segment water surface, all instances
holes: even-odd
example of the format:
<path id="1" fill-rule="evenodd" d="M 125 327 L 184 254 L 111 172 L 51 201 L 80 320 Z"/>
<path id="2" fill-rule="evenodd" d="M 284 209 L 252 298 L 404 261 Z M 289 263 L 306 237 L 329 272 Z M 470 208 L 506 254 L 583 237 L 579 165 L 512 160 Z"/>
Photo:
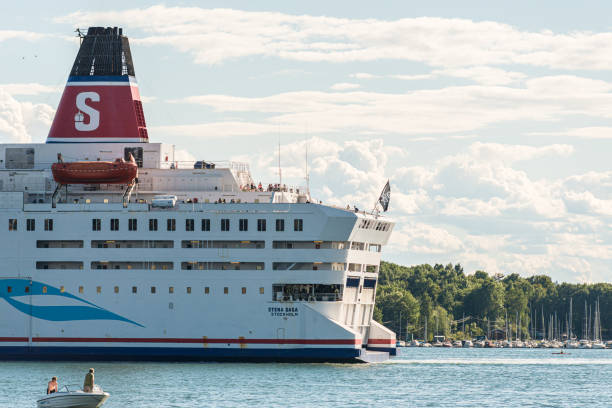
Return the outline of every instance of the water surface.
<path id="1" fill-rule="evenodd" d="M 550 349 L 437 349 L 401 348 L 401 355 L 385 363 L 365 365 L 335 364 L 139 363 L 77 362 L 0 362 L 0 407 L 35 407 L 35 401 L 44 391 L 51 376 L 58 375 L 60 384 L 81 384 L 88 367 L 96 367 L 96 382 L 112 395 L 104 408 L 135 407 L 298 407 L 303 408 L 318 407 L 479 407 L 483 406 L 554 407 L 612 406 L 612 350 L 569 350 L 570 355 L 553 355 Z"/>

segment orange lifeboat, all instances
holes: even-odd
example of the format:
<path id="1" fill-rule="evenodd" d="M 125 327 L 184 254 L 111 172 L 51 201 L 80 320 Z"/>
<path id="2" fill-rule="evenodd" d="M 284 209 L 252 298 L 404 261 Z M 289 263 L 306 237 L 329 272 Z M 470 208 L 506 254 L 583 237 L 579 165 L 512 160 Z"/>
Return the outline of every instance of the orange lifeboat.
<path id="1" fill-rule="evenodd" d="M 51 170 L 55 181 L 59 184 L 131 184 L 138 175 L 138 167 L 132 155 L 130 155 L 130 160 L 126 161 L 120 157 L 113 162 L 107 161 L 67 162 L 69 163 L 60 162 L 52 164 Z"/>

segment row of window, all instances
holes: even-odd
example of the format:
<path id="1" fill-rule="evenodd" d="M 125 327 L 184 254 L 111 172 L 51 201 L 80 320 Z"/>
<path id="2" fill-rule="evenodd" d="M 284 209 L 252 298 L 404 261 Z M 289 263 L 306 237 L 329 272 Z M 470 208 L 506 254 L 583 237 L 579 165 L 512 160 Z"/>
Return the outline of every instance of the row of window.
<path id="1" fill-rule="evenodd" d="M 391 225 L 390 223 L 384 222 L 379 222 L 374 220 L 362 219 L 359 225 L 359 228 L 364 229 L 373 229 L 377 231 L 388 231 Z"/>
<path id="2" fill-rule="evenodd" d="M 175 286 L 168 286 L 168 294 L 175 294 Z M 156 286 L 150 286 L 150 293 L 154 294 L 158 293 Z M 185 287 L 185 294 L 192 294 L 192 287 L 189 286 Z M 138 286 L 132 286 L 130 291 L 134 294 L 138 293 Z M 211 293 L 210 287 L 204 287 L 203 293 L 207 295 Z M 7 293 L 14 293 L 14 288 L 11 286 L 7 286 L 6 289 Z M 96 291 L 97 295 L 102 293 L 102 286 L 96 286 Z M 84 294 L 84 287 L 79 285 L 78 290 L 80 294 Z M 120 293 L 119 286 L 114 286 L 113 293 Z M 223 294 L 229 294 L 229 287 L 223 287 Z M 25 285 L 24 293 L 30 293 L 30 287 Z M 241 291 L 242 294 L 247 294 L 247 288 L 242 286 Z M 263 295 L 265 292 L 263 287 L 259 287 L 259 294 Z M 45 295 L 48 292 L 47 287 L 43 286 L 42 291 Z M 65 287 L 60 285 L 60 292 L 63 293 L 65 292 Z"/>
<path id="3" fill-rule="evenodd" d="M 150 262 L 138 261 L 94 261 L 89 264 L 92 270 L 114 269 L 123 270 L 174 270 L 174 263 L 169 261 L 154 261 Z M 264 262 L 228 262 L 206 261 L 183 261 L 181 264 L 181 270 L 263 270 L 265 266 Z M 320 270 L 343 271 L 347 268 L 346 263 L 328 262 L 272 262 L 272 270 Z M 37 270 L 55 269 L 72 270 L 83 269 L 84 263 L 80 261 L 36 261 L 36 268 Z M 378 265 L 348 263 L 348 272 L 357 272 L 378 273 Z"/>
<path id="4" fill-rule="evenodd" d="M 274 284 L 272 292 L 272 301 L 342 301 L 344 288 L 342 284 Z M 167 286 L 168 294 L 179 293 L 177 288 L 173 286 Z M 154 294 L 161 293 L 155 285 L 148 288 L 150 294 Z M 186 286 L 183 293 L 189 295 L 195 292 L 191 286 Z M 206 285 L 201 293 L 208 295 L 212 294 L 211 288 Z M 131 294 L 139 294 L 138 286 L 131 286 Z M 7 286 L 5 291 L 9 294 L 16 292 L 12 286 Z M 223 295 L 230 295 L 230 287 L 223 287 Z M 120 286 L 113 286 L 113 293 L 120 294 Z M 78 294 L 84 294 L 85 290 L 84 286 L 78 286 Z M 240 294 L 247 295 L 247 287 L 241 287 Z M 102 294 L 102 286 L 96 286 L 96 294 Z M 259 287 L 258 291 L 259 295 L 264 295 L 265 291 L 264 287 Z M 42 287 L 42 294 L 49 293 L 46 285 Z M 30 293 L 30 286 L 24 286 L 24 293 Z M 66 290 L 64 286 L 60 286 L 60 292 L 64 294 Z M 368 287 L 374 288 L 376 282 L 372 281 Z M 172 304 L 168 305 L 172 308 Z"/>
<path id="5" fill-rule="evenodd" d="M 92 261 L 89 266 L 93 270 L 109 269 L 128 270 L 174 270 L 174 262 L 168 261 Z M 229 262 L 207 261 L 181 261 L 181 270 L 262 270 L 266 267 L 264 262 Z M 327 262 L 272 262 L 272 270 L 320 270 L 343 271 L 347 268 L 345 263 Z M 36 261 L 36 269 L 41 270 L 53 269 L 72 270 L 83 269 L 85 264 L 81 261 Z M 352 272 L 367 272 L 376 273 L 379 268 L 375 265 L 366 265 L 350 263 L 348 270 Z"/>
<path id="6" fill-rule="evenodd" d="M 8 219 L 8 231 L 17 231 L 18 225 L 17 219 Z M 26 231 L 35 231 L 35 219 L 26 219 Z M 44 219 L 44 231 L 53 231 L 53 219 Z"/>
<path id="7" fill-rule="evenodd" d="M 326 249 L 343 250 L 349 248 L 350 243 L 350 250 L 366 250 L 368 247 L 370 251 L 380 252 L 380 244 L 371 244 L 356 242 L 332 241 L 273 241 L 272 246 L 275 249 Z M 264 249 L 266 246 L 264 240 L 181 240 L 181 248 L 193 248 L 246 249 Z M 90 240 L 91 248 L 174 248 L 174 240 Z M 84 248 L 84 240 L 36 240 L 36 248 Z"/>
<path id="8" fill-rule="evenodd" d="M 225 218 L 220 220 L 220 231 L 231 231 L 230 219 Z M 275 219 L 275 231 L 280 232 L 285 231 L 285 219 Z M 110 231 L 120 231 L 120 219 L 114 218 L 110 220 Z M 128 231 L 138 231 L 138 219 L 130 218 L 128 221 Z M 176 231 L 176 219 L 171 218 L 166 220 L 166 231 Z M 257 219 L 257 231 L 264 233 L 267 229 L 266 219 Z M 18 231 L 18 219 L 8 219 L 8 231 Z M 36 219 L 26 219 L 26 231 L 36 231 Z M 92 219 L 92 231 L 102 231 L 102 219 Z M 195 219 L 185 219 L 185 231 L 195 231 Z M 249 231 L 249 219 L 239 219 L 239 231 Z M 201 231 L 211 231 L 211 226 L 210 219 L 201 219 Z M 149 231 L 158 231 L 158 219 L 149 219 L 148 227 Z M 303 219 L 294 219 L 293 231 L 303 231 Z M 44 231 L 53 231 L 53 219 L 44 219 Z"/>

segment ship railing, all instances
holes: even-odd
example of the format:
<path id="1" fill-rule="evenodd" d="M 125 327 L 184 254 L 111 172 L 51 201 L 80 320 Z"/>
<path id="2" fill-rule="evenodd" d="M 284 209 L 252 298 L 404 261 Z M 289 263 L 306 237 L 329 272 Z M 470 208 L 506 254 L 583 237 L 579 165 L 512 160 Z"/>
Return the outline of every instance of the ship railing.
<path id="1" fill-rule="evenodd" d="M 357 207 L 348 205 L 346 206 L 345 207 L 333 204 L 324 204 L 329 207 L 356 213 L 356 214 L 360 214 L 373 216 L 376 218 L 382 217 L 378 211 L 372 210 L 368 211 L 360 209 Z M 322 202 L 319 204 L 323 204 Z"/>
<path id="2" fill-rule="evenodd" d="M 289 294 L 284 294 L 280 293 L 275 296 L 275 300 L 285 302 L 308 301 L 308 302 L 321 301 L 343 301 L 341 294 L 333 293 L 326 293 L 306 294 L 294 294 L 296 295 Z"/>
<path id="3" fill-rule="evenodd" d="M 162 168 L 179 169 L 194 169 L 197 162 L 199 163 L 204 167 L 197 167 L 197 169 L 205 170 L 218 169 L 229 169 L 236 172 L 243 172 L 250 173 L 250 168 L 248 162 L 240 162 L 225 160 L 176 160 L 172 161 L 161 161 L 160 164 Z"/>

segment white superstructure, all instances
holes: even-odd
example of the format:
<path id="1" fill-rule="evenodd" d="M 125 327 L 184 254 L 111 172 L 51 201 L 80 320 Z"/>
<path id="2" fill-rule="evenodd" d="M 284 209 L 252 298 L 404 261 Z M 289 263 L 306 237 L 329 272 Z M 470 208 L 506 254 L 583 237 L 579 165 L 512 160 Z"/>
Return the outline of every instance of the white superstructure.
<path id="1" fill-rule="evenodd" d="M 394 223 L 377 214 L 313 203 L 307 190 L 300 188 L 255 183 L 245 163 L 179 163 L 174 160 L 174 146 L 158 143 L 54 143 L 38 144 L 0 144 L 0 258 L 3 262 L 0 285 L 0 358 L 57 359 L 281 360 L 332 361 L 385 359 L 386 354 L 368 353 L 366 349 L 394 353 L 396 335 L 372 320 L 381 249 L 387 242 Z M 139 166 L 137 183 L 129 196 L 124 185 L 75 184 L 57 188 L 50 169 L 60 153 L 64 161 L 110 161 L 133 154 Z"/>

